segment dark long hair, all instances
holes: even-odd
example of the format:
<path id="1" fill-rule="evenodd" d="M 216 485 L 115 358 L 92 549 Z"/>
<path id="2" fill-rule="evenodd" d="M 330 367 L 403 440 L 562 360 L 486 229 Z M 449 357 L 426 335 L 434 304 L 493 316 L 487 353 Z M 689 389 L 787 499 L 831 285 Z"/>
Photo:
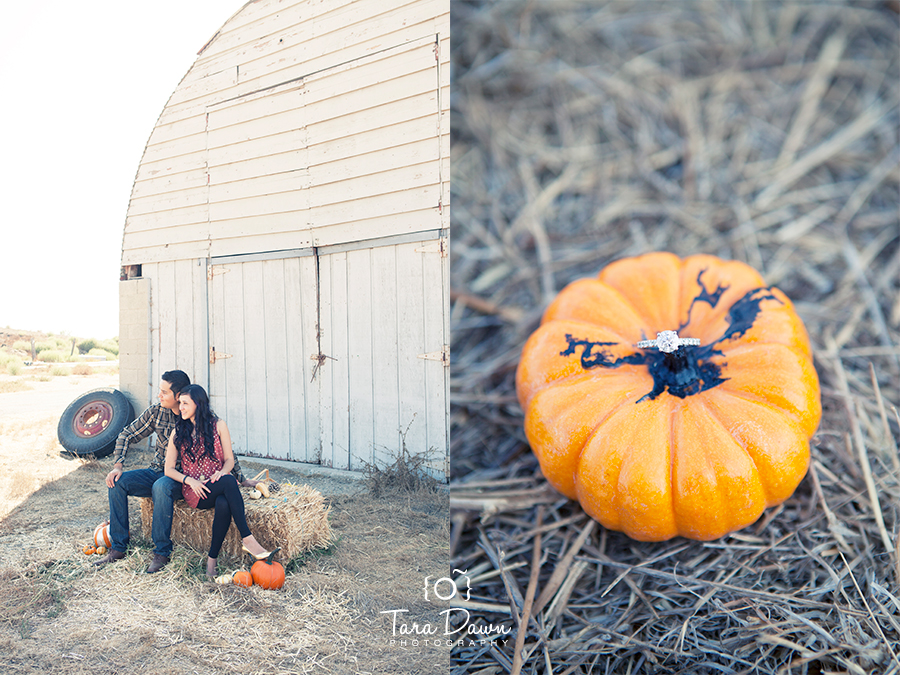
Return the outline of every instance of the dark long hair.
<path id="1" fill-rule="evenodd" d="M 193 422 L 179 417 L 175 427 L 175 447 L 193 462 L 198 458 L 194 451 L 194 436 L 196 427 L 196 434 L 201 438 L 203 450 L 201 456 L 207 456 L 211 459 L 215 459 L 214 438 L 215 425 L 218 419 L 210 407 L 210 402 L 206 390 L 201 386 L 194 383 L 184 388 L 179 395 L 188 395 L 196 405 L 196 409 Z"/>

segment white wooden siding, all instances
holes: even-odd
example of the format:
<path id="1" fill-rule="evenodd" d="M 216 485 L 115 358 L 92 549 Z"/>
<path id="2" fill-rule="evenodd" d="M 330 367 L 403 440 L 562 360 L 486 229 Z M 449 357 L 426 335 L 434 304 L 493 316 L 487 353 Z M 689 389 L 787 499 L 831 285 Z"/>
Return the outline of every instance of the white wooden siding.
<path id="1" fill-rule="evenodd" d="M 214 264 L 210 296 L 210 341 L 216 352 L 231 355 L 210 365 L 210 389 L 213 406 L 228 423 L 236 453 L 315 463 L 319 461 L 318 391 L 312 379 L 315 363 L 311 357 L 318 353 L 316 338 L 317 311 L 315 257 L 303 257 Z"/>
<path id="2" fill-rule="evenodd" d="M 145 404 L 153 403 L 162 373 L 175 369 L 184 370 L 193 381 L 207 388 L 208 384 L 207 297 L 207 281 L 206 258 L 143 265 L 142 276 L 150 281 L 150 337 L 150 359 L 151 397 Z"/>
<path id="3" fill-rule="evenodd" d="M 262 0 L 247 4 L 222 27 L 173 94 L 150 137 L 132 192 L 123 241 L 123 265 L 324 245 L 446 228 L 449 175 L 449 0 L 419 0 L 385 3 L 380 0 L 328 0 L 323 2 Z"/>
<path id="4" fill-rule="evenodd" d="M 404 442 L 411 453 L 434 451 L 429 469 L 444 477 L 448 438 L 449 379 L 444 364 L 418 356 L 441 351 L 449 339 L 447 262 L 434 238 L 449 227 L 449 0 L 257 0 L 242 7 L 209 42 L 169 100 L 150 137 L 133 186 L 123 237 L 122 265 L 140 264 L 150 284 L 150 365 L 153 393 L 163 371 L 179 367 L 211 392 L 213 408 L 227 420 L 237 452 L 355 469 L 392 462 Z M 232 357 L 209 362 L 209 348 Z"/>
<path id="5" fill-rule="evenodd" d="M 322 463 L 337 468 L 361 470 L 368 464 L 391 464 L 404 443 L 411 454 L 429 453 L 431 471 L 443 477 L 447 437 L 447 374 L 443 362 L 419 358 L 422 354 L 440 352 L 447 339 L 443 308 L 447 266 L 436 241 L 407 243 L 328 253 L 326 248 L 319 257 L 321 349 L 327 357 L 318 374 L 323 405 Z"/>

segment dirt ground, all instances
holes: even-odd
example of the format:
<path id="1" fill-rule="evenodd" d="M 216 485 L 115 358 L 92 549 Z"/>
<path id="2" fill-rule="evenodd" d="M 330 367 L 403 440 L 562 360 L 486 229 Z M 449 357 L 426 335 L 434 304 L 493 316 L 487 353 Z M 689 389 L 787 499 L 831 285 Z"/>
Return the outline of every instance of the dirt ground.
<path id="1" fill-rule="evenodd" d="M 117 374 L 32 379 L 24 370 L 18 377 L 0 375 L 2 382 L 17 380 L 30 388 L 0 394 L 0 590 L 5 606 L 0 611 L 0 659 L 3 673 L 438 673 L 446 673 L 450 646 L 442 638 L 445 603 L 426 593 L 426 584 L 447 575 L 449 528 L 447 492 L 440 490 L 371 497 L 366 481 L 269 468 L 272 479 L 308 483 L 325 495 L 336 545 L 292 562 L 282 591 L 212 585 L 202 578 L 203 554 L 177 546 L 170 565 L 158 575 L 144 574 L 153 544 L 135 536 L 127 559 L 97 571 L 79 550 L 108 512 L 104 479 L 112 459 L 74 460 L 61 457 L 55 431 L 59 415 L 68 403 L 85 390 L 117 384 Z M 132 499 L 130 511 L 133 532 L 140 532 L 140 508 Z M 132 466 L 146 466 L 150 453 L 137 453 Z M 238 568 L 238 561 L 221 560 L 220 571 Z M 244 459 L 245 471 L 254 473 L 263 466 Z"/>

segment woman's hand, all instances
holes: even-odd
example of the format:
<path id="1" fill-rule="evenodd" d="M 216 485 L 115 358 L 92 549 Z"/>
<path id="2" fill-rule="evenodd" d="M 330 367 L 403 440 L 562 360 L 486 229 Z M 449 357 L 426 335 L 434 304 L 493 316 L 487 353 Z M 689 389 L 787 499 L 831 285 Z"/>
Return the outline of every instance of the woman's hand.
<path id="1" fill-rule="evenodd" d="M 229 473 L 222 470 L 218 470 L 209 477 L 209 482 L 215 483 L 218 479 L 228 474 Z"/>
<path id="2" fill-rule="evenodd" d="M 184 482 L 188 487 L 192 489 L 195 494 L 201 499 L 205 498 L 209 493 L 209 488 L 206 487 L 205 482 L 207 481 L 202 482 L 195 478 L 187 477 Z"/>

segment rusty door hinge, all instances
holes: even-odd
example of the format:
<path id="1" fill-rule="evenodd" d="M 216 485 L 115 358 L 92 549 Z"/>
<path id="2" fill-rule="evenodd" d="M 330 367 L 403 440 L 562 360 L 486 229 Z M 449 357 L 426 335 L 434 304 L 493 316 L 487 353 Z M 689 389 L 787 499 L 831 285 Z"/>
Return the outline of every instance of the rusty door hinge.
<path id="1" fill-rule="evenodd" d="M 222 352 L 217 352 L 214 347 L 210 347 L 209 356 L 209 364 L 215 364 L 217 360 L 229 359 L 233 357 L 233 355 Z"/>
<path id="2" fill-rule="evenodd" d="M 441 349 L 442 350 L 417 355 L 417 358 L 427 360 L 441 361 L 445 367 L 449 367 L 450 363 L 450 349 L 449 345 L 443 345 Z"/>
<path id="3" fill-rule="evenodd" d="M 213 265 L 208 265 L 207 277 L 208 281 L 212 281 L 214 276 L 224 274 L 230 272 L 230 268 L 227 268 L 222 265 L 215 266 Z"/>
<path id="4" fill-rule="evenodd" d="M 447 248 L 447 239 L 443 237 L 438 240 L 429 243 L 415 249 L 415 252 L 430 253 L 440 253 L 441 257 L 445 259 L 448 255 Z"/>

